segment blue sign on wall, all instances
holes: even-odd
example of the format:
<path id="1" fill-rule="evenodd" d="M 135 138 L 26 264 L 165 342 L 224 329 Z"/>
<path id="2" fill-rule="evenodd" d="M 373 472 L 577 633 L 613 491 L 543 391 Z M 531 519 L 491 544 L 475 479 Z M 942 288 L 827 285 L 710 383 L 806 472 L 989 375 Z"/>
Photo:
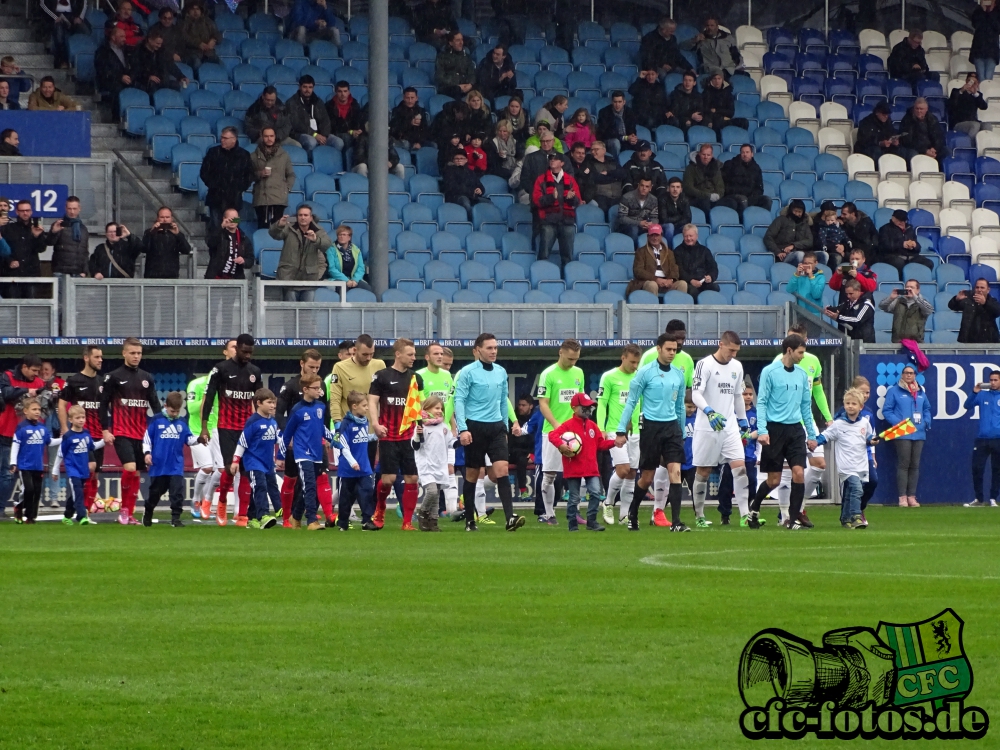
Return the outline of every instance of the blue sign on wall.
<path id="1" fill-rule="evenodd" d="M 3 185 L 4 196 L 11 200 L 10 215 L 14 217 L 17 201 L 28 200 L 32 206 L 32 215 L 45 218 L 56 219 L 64 216 L 65 204 L 69 194 L 68 185 L 48 185 L 11 183 Z"/>
<path id="2" fill-rule="evenodd" d="M 919 503 L 964 503 L 972 500 L 971 458 L 974 441 L 978 432 L 979 409 L 967 410 L 964 405 L 975 384 L 987 381 L 989 372 L 1000 367 L 1000 352 L 995 355 L 927 355 L 932 365 L 918 376 L 918 381 L 924 388 L 931 406 L 932 419 L 922 457 L 918 487 Z M 887 391 L 898 383 L 902 368 L 908 361 L 903 356 L 873 355 L 861 355 L 860 373 L 872 383 L 872 398 L 868 405 L 879 419 L 875 429 L 880 431 L 890 426 L 882 417 L 881 409 Z M 896 477 L 895 445 L 891 442 L 876 446 L 879 486 L 873 502 L 896 504 L 898 497 Z M 1000 488 L 989 489 L 989 469 L 986 475 L 987 498 L 1000 496 Z"/>
<path id="3" fill-rule="evenodd" d="M 11 128 L 18 132 L 19 140 L 19 150 L 23 156 L 91 158 L 91 113 L 86 111 L 76 112 L 21 111 L 0 110 L 0 130 Z"/>

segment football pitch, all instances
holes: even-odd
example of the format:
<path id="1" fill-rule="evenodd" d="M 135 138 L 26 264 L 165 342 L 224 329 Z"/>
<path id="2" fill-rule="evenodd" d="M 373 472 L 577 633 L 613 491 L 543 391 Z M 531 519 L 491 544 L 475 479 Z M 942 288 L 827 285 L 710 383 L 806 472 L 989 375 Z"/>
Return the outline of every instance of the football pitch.
<path id="1" fill-rule="evenodd" d="M 970 702 L 1000 721 L 1000 509 L 870 507 L 868 530 L 841 530 L 836 508 L 810 508 L 815 530 L 791 532 L 775 528 L 776 509 L 766 509 L 769 525 L 760 531 L 718 526 L 681 535 L 644 525 L 636 535 L 617 525 L 600 534 L 539 526 L 533 520 L 513 535 L 498 525 L 467 535 L 460 524 L 442 521 L 442 534 L 402 533 L 392 512 L 383 532 L 252 530 L 211 526 L 124 528 L 108 523 L 86 528 L 44 522 L 32 527 L 0 523 L 0 748 L 615 748 L 724 748 L 753 745 L 740 734 L 737 666 L 744 644 L 762 628 L 781 628 L 817 644 L 833 628 L 922 621 L 950 607 L 965 621 L 964 647 L 975 676 Z M 980 742 L 960 741 L 951 747 L 999 747 L 998 726 Z"/>

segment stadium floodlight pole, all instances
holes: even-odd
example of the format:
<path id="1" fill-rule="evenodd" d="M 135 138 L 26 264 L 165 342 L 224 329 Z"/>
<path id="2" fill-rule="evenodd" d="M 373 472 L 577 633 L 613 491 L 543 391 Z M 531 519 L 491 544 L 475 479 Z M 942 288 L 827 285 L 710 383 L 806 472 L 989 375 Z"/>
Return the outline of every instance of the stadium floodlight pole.
<path id="1" fill-rule="evenodd" d="M 594 0 L 591 0 L 590 5 L 590 18 L 591 22 L 594 22 L 595 16 L 595 5 Z"/>
<path id="2" fill-rule="evenodd" d="M 906 30 L 906 4 L 905 0 L 901 0 L 901 24 L 900 28 L 903 30 Z"/>
<path id="3" fill-rule="evenodd" d="M 370 146 L 368 155 L 369 173 L 369 219 L 368 223 L 371 279 L 374 292 L 381 297 L 388 287 L 388 253 L 389 247 L 388 224 L 388 125 L 389 121 L 388 98 L 388 3 L 382 0 L 369 4 L 369 130 Z"/>
<path id="4" fill-rule="evenodd" d="M 829 0 L 825 0 L 825 35 L 828 41 L 829 37 L 829 21 L 830 5 Z"/>
<path id="5" fill-rule="evenodd" d="M 747 8 L 748 12 L 747 23 L 748 26 L 752 26 L 752 0 L 748 0 Z"/>

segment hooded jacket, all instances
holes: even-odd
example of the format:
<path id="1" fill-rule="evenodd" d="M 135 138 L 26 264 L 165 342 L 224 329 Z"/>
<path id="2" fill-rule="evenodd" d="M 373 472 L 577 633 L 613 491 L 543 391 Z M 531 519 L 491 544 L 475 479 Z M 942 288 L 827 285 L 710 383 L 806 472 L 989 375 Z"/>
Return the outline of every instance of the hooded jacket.
<path id="1" fill-rule="evenodd" d="M 247 111 L 244 122 L 245 131 L 251 142 L 255 143 L 259 141 L 262 129 L 269 126 L 275 130 L 276 143 L 280 144 L 292 134 L 292 124 L 285 105 L 278 100 L 273 108 L 269 109 L 265 108 L 262 99 L 258 98 Z"/>
<path id="2" fill-rule="evenodd" d="M 920 343 L 924 343 L 926 320 L 933 312 L 933 307 L 930 301 L 918 294 L 916 298 L 908 301 L 904 295 L 886 297 L 877 305 L 880 309 L 893 315 L 892 335 L 891 339 L 893 343 L 898 343 L 906 338 Z"/>
<path id="3" fill-rule="evenodd" d="M 931 426 L 932 417 L 930 404 L 925 389 L 920 385 L 915 393 L 911 393 L 908 387 L 901 380 L 895 385 L 889 387 L 886 393 L 882 410 L 884 419 L 889 426 L 893 426 L 908 418 L 912 420 L 917 432 L 895 438 L 899 440 L 926 440 L 927 434 Z M 918 420 L 913 420 L 914 414 L 919 414 Z"/>
<path id="4" fill-rule="evenodd" d="M 721 170 L 724 183 L 726 196 L 742 195 L 750 199 L 755 199 L 764 195 L 764 189 L 762 171 L 754 158 L 746 163 L 738 156 L 723 163 Z"/>
<path id="5" fill-rule="evenodd" d="M 791 208 L 804 208 L 804 204 L 799 199 L 793 199 L 788 206 L 771 224 L 765 233 L 764 240 L 765 247 L 776 256 L 783 252 L 785 247 L 792 245 L 795 251 L 803 251 L 811 249 L 813 244 L 813 237 L 809 222 L 808 216 L 804 214 L 802 218 L 797 221 L 791 214 Z"/>
<path id="6" fill-rule="evenodd" d="M 969 294 L 963 300 L 956 296 L 949 300 L 948 306 L 950 310 L 961 312 L 962 317 L 958 339 L 958 343 L 1000 343 L 1000 333 L 996 321 L 1000 313 L 1000 303 L 991 295 L 987 294 L 984 305 L 978 305 Z"/>
<path id="7" fill-rule="evenodd" d="M 269 228 L 269 236 L 284 242 L 276 272 L 276 280 L 302 280 L 317 281 L 323 278 L 327 270 L 326 249 L 333 243 L 323 228 L 316 229 L 316 241 L 309 241 L 295 222 L 291 221 L 283 226 L 277 222 Z"/>
<path id="8" fill-rule="evenodd" d="M 685 194 L 694 199 L 709 199 L 712 194 L 725 195 L 726 189 L 719 160 L 714 158 L 706 165 L 702 165 L 698 159 L 698 151 L 691 155 L 690 163 L 686 167 L 683 178 L 683 186 Z"/>
<path id="9" fill-rule="evenodd" d="M 695 42 L 696 36 L 680 45 L 682 49 L 693 49 L 697 51 L 699 62 L 699 72 L 707 72 L 714 68 L 722 68 L 731 76 L 740 64 L 742 59 L 736 45 L 735 37 L 720 28 L 714 38 L 706 37 L 699 42 Z"/>
<path id="10" fill-rule="evenodd" d="M 614 440 L 606 439 L 593 420 L 574 415 L 574 416 L 548 433 L 548 439 L 550 443 L 558 448 L 560 444 L 560 436 L 566 432 L 573 432 L 581 438 L 582 447 L 578 454 L 572 457 L 562 456 L 564 478 L 586 478 L 599 476 L 597 454 L 598 450 L 610 450 L 614 445 Z"/>

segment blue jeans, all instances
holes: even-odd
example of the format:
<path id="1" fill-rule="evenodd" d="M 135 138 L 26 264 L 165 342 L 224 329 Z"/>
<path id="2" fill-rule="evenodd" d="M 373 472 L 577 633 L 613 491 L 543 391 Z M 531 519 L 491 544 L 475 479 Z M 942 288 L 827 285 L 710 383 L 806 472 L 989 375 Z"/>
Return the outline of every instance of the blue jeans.
<path id="1" fill-rule="evenodd" d="M 290 287 L 283 288 L 283 301 L 288 302 L 313 302 L 316 288 L 302 289 L 297 289 Z"/>
<path id="2" fill-rule="evenodd" d="M 268 514 L 268 499 L 276 512 L 281 507 L 281 500 L 275 474 L 258 471 L 250 471 L 249 476 L 252 495 L 254 518 L 259 521 Z"/>
<path id="3" fill-rule="evenodd" d="M 861 500 L 863 492 L 863 487 L 860 478 L 856 476 L 847 476 L 844 481 L 842 487 L 841 510 L 841 523 L 845 524 L 852 518 L 861 514 Z"/>
<path id="4" fill-rule="evenodd" d="M 10 499 L 16 482 L 16 476 L 10 472 L 10 465 L 11 443 L 9 438 L 0 440 L 0 514 L 4 511 L 7 503 Z"/>
<path id="5" fill-rule="evenodd" d="M 564 478 L 569 494 L 566 508 L 567 524 L 570 529 L 577 528 L 577 517 L 580 498 L 581 483 L 585 483 L 588 494 L 588 501 L 587 518 L 588 522 L 596 522 L 597 516 L 603 493 L 601 481 L 599 476 L 583 478 Z"/>
<path id="6" fill-rule="evenodd" d="M 974 60 L 975 70 L 980 81 L 993 79 L 997 63 L 990 58 L 978 58 Z"/>
<path id="7" fill-rule="evenodd" d="M 576 231 L 576 223 L 555 223 L 541 222 L 540 227 L 540 245 L 537 255 L 538 260 L 547 260 L 557 239 L 559 243 L 559 249 L 563 267 L 572 260 Z"/>
<path id="8" fill-rule="evenodd" d="M 316 148 L 319 144 L 318 140 L 311 135 L 303 134 L 297 137 L 297 139 L 304 149 L 310 152 Z"/>

